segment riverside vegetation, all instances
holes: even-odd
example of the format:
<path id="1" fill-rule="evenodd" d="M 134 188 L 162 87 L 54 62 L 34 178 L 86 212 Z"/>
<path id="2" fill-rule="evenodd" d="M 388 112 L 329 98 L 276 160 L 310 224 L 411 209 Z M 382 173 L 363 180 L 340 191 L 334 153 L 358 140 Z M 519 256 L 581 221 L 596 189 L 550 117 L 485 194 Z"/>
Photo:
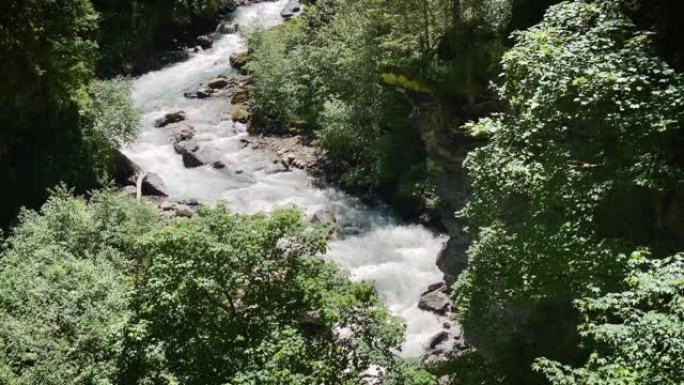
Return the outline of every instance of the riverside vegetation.
<path id="1" fill-rule="evenodd" d="M 0 6 L 0 45 L 4 53 L 0 78 L 0 175 L 5 181 L 0 217 L 6 228 L 0 253 L 0 384 L 358 384 L 375 381 L 385 384 L 681 384 L 684 380 L 684 103 L 683 3 L 675 0 L 325 0 L 307 1 L 302 14 L 273 29 L 248 31 L 249 90 L 253 133 L 308 136 L 324 153 L 325 175 L 351 191 L 379 195 L 410 217 L 425 216 L 444 223 L 453 239 L 462 236 L 467 248 L 453 255 L 448 275 L 454 319 L 462 328 L 465 342 L 437 366 L 396 357 L 404 326 L 385 309 L 370 283 L 353 283 L 335 265 L 318 258 L 326 247 L 327 230 L 307 223 L 296 209 L 256 215 L 235 215 L 223 207 L 201 209 L 197 217 L 165 219 L 153 205 L 114 193 L 110 184 L 116 148 L 135 137 L 139 114 L 130 101 L 126 76 L 136 56 L 184 31 L 194 31 L 232 4 L 209 0 L 155 2 L 53 1 L 35 3 L 9 1 Z M 468 188 L 446 177 L 453 171 L 467 176 Z M 456 197 L 444 192 L 444 185 L 459 191 Z M 369 377 L 369 369 L 381 367 L 382 373 Z M 452 221 L 464 234 L 452 233 Z"/>

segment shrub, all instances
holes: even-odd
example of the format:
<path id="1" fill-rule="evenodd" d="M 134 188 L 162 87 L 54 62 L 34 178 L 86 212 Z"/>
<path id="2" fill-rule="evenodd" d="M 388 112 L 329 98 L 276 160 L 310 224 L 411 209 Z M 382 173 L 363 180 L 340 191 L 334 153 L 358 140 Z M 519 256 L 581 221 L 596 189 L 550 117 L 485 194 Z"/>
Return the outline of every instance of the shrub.
<path id="1" fill-rule="evenodd" d="M 648 34 L 638 30 L 623 13 L 618 1 L 575 1 L 551 7 L 541 24 L 515 35 L 517 45 L 503 57 L 503 84 L 497 91 L 508 105 L 508 112 L 468 127 L 479 133 L 491 133 L 491 143 L 469 154 L 465 164 L 473 185 L 473 196 L 463 212 L 471 230 L 480 235 L 469 251 L 469 266 L 455 287 L 455 298 L 466 334 L 487 357 L 499 362 L 513 376 L 529 376 L 528 365 L 538 355 L 570 361 L 578 358 L 575 326 L 577 315 L 571 308 L 572 300 L 590 295 L 593 289 L 618 290 L 627 271 L 626 256 L 634 247 L 649 246 L 660 256 L 682 246 L 682 239 L 673 236 L 683 217 L 676 191 L 683 172 L 674 150 L 681 142 L 681 128 L 684 121 L 684 79 L 653 54 Z"/>

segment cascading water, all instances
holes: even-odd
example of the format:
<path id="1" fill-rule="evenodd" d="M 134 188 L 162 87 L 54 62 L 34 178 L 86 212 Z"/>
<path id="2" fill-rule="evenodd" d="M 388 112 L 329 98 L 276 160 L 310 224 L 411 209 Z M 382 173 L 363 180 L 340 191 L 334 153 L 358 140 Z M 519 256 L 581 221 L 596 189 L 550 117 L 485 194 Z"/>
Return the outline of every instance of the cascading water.
<path id="1" fill-rule="evenodd" d="M 407 338 L 401 354 L 410 358 L 421 355 L 429 338 L 440 329 L 444 319 L 416 308 L 419 297 L 428 285 L 441 279 L 441 274 L 435 266 L 435 259 L 444 240 L 419 225 L 406 225 L 398 222 L 384 209 L 367 207 L 356 199 L 332 188 L 322 189 L 314 187 L 310 178 L 301 170 L 277 173 L 270 172 L 269 167 L 272 163 L 267 154 L 245 146 L 240 141 L 248 136 L 244 125 L 232 122 L 230 117 L 233 107 L 224 98 L 186 99 L 182 93 L 196 90 L 201 83 L 222 74 L 231 74 L 229 55 L 245 49 L 245 42 L 239 34 L 217 36 L 212 49 L 196 53 L 189 60 L 142 76 L 134 81 L 133 96 L 135 103 L 144 110 L 143 128 L 137 141 L 124 149 L 125 153 L 145 170 L 156 173 L 165 181 L 171 199 L 193 198 L 208 204 L 223 200 L 231 210 L 243 213 L 252 213 L 295 204 L 310 214 L 322 209 L 332 211 L 342 229 L 354 229 L 353 234 L 331 242 L 326 256 L 351 272 L 353 279 L 373 281 L 383 300 L 393 313 L 402 316 L 407 322 Z M 181 109 L 186 112 L 187 120 L 197 131 L 196 138 L 204 148 L 209 147 L 221 154 L 225 168 L 219 170 L 208 166 L 189 169 L 184 167 L 181 157 L 175 153 L 168 139 L 168 130 L 154 127 L 154 121 L 169 112 Z M 276 25 L 281 22 L 280 11 L 288 0 L 282 0 L 238 8 L 232 17 L 241 27 L 257 23 L 265 27 Z"/>

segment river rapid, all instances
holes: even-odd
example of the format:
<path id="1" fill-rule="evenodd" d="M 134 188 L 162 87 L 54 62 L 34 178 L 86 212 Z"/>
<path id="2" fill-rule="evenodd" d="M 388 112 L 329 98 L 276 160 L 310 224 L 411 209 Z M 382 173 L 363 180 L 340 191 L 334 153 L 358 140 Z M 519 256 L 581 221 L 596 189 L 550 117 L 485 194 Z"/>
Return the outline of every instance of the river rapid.
<path id="1" fill-rule="evenodd" d="M 133 81 L 133 100 L 143 111 L 142 129 L 137 140 L 122 151 L 146 171 L 157 173 L 165 182 L 171 199 L 195 199 L 207 205 L 222 201 L 234 212 L 253 213 L 296 205 L 310 215 L 319 210 L 328 210 L 333 213 L 344 235 L 341 239 L 331 241 L 325 258 L 335 261 L 350 272 L 352 279 L 372 281 L 389 309 L 406 320 L 407 326 L 406 340 L 402 348 L 402 357 L 416 357 L 423 353 L 430 338 L 440 330 L 445 319 L 417 308 L 419 297 L 428 285 L 442 279 L 442 274 L 434 263 L 445 237 L 434 234 L 423 226 L 401 223 L 386 208 L 366 206 L 357 199 L 333 188 L 316 188 L 305 171 L 296 169 L 286 172 L 271 172 L 272 159 L 267 153 L 245 146 L 241 140 L 248 137 L 245 125 L 231 121 L 234 108 L 226 98 L 186 99 L 182 93 L 197 90 L 202 83 L 219 75 L 236 75 L 229 62 L 230 54 L 246 50 L 244 38 L 239 34 L 215 35 L 213 48 L 193 54 L 190 59 L 143 75 Z M 168 129 L 154 127 L 154 121 L 170 111 L 185 110 L 188 123 L 195 127 L 200 145 L 220 153 L 226 168 L 216 170 L 209 165 L 190 169 L 184 167 L 181 157 L 175 153 L 168 137 Z M 231 15 L 232 22 L 238 23 L 243 30 L 250 25 L 273 26 L 282 22 L 280 12 L 286 0 L 241 7 Z"/>

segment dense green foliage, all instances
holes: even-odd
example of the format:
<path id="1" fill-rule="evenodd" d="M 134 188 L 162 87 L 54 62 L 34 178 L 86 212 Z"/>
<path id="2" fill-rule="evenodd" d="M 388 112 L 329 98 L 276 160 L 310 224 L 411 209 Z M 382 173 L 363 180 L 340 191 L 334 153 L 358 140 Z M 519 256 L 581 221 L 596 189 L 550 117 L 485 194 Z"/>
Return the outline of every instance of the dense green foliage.
<path id="1" fill-rule="evenodd" d="M 677 149 L 681 145 L 684 120 L 684 79 L 654 54 L 648 34 L 638 30 L 617 1 L 575 1 L 552 7 L 541 24 L 515 35 L 516 45 L 503 58 L 503 84 L 498 90 L 509 112 L 466 126 L 474 134 L 491 136 L 489 144 L 471 153 L 465 163 L 475 191 L 463 214 L 472 229 L 480 235 L 469 251 L 469 266 L 455 287 L 455 298 L 463 327 L 479 349 L 503 367 L 513 381 L 523 381 L 534 358 L 542 355 L 567 361 L 578 360 L 575 328 L 576 316 L 571 307 L 572 300 L 590 295 L 594 290 L 618 290 L 627 271 L 627 253 L 636 246 L 650 247 L 658 257 L 681 247 L 682 203 L 677 192 L 681 186 L 683 166 Z"/>
<path id="2" fill-rule="evenodd" d="M 379 84 L 381 63 L 385 49 L 379 44 L 383 27 L 379 2 L 357 1 L 320 1 L 308 8 L 305 15 L 276 29 L 254 34 L 250 37 L 251 61 L 248 69 L 253 73 L 251 93 L 257 119 L 257 129 L 272 130 L 273 120 L 306 133 L 314 131 L 319 145 L 326 150 L 333 171 L 338 171 L 342 185 L 353 188 L 387 189 L 393 188 L 399 184 L 409 186 L 421 182 L 422 156 L 421 147 L 413 145 L 421 139 L 411 128 L 408 118 L 410 107 L 403 96 L 391 88 Z M 413 199 L 410 192 L 394 197 L 400 199 Z M 395 168 L 396 164 L 404 164 L 402 169 Z"/>
<path id="3" fill-rule="evenodd" d="M 231 214 L 220 208 L 202 214 L 198 220 L 179 222 L 172 226 L 150 234 L 139 242 L 139 252 L 151 261 L 138 276 L 137 314 L 128 334 L 134 339 L 131 357 L 142 357 L 143 363 L 133 362 L 128 375 L 147 379 L 126 381 L 132 383 L 152 381 L 160 378 L 185 384 L 267 384 L 358 383 L 360 374 L 372 364 L 392 365 L 392 349 L 401 342 L 402 326 L 382 307 L 371 284 L 353 284 L 332 265 L 315 257 L 325 249 L 325 233 L 306 228 L 299 212 L 291 210 L 249 217 Z M 350 330 L 349 336 L 339 329 Z"/>
<path id="4" fill-rule="evenodd" d="M 43 207 L 40 213 L 25 211 L 20 215 L 20 222 L 6 241 L 0 254 L 0 383 L 11 385 L 39 385 L 109 384 L 118 371 L 117 367 L 123 348 L 124 327 L 133 313 L 129 305 L 134 286 L 126 272 L 131 263 L 130 256 L 136 238 L 157 225 L 156 213 L 148 207 L 107 194 L 96 193 L 89 202 L 72 196 L 61 188 Z"/>
<path id="5" fill-rule="evenodd" d="M 10 385 L 125 384 L 361 384 L 361 375 L 375 364 L 386 368 L 385 384 L 432 384 L 432 377 L 414 365 L 400 361 L 394 354 L 403 337 L 403 324 L 387 312 L 370 283 L 352 283 L 336 266 L 317 257 L 326 247 L 324 230 L 308 227 L 296 209 L 252 216 L 233 215 L 221 207 L 202 211 L 198 218 L 163 222 L 153 206 L 106 192 L 95 192 L 90 200 L 72 197 L 69 191 L 59 188 L 38 213 L 24 210 L 0 254 L 0 382 Z"/>
<path id="6" fill-rule="evenodd" d="M 580 369 L 572 369 L 555 362 L 540 360 L 535 367 L 547 375 L 553 384 L 561 385 L 584 384 L 588 385 L 601 384 L 627 385 L 632 384 L 648 385 L 655 384 L 680 384 L 684 379 L 684 300 L 684 257 L 680 254 L 661 260 L 653 260 L 647 252 L 637 252 L 632 255 L 629 264 L 632 270 L 625 282 L 628 290 L 618 293 L 612 293 L 601 297 L 584 299 L 576 302 L 583 315 L 583 323 L 579 326 L 582 336 L 591 340 L 593 345 L 598 346 L 598 351 L 592 354 L 584 367 Z"/>
<path id="7" fill-rule="evenodd" d="M 157 0 L 153 1 L 137 0 L 91 0 L 100 15 L 98 39 L 99 44 L 98 73 L 109 76 L 135 71 L 136 60 L 152 55 L 159 48 L 173 48 L 173 39 L 192 40 L 197 34 L 212 30 L 216 26 L 212 24 L 220 10 L 235 3 L 231 0 Z"/>
<path id="8" fill-rule="evenodd" d="M 425 136 L 415 119 L 432 117 L 419 115 L 421 100 L 432 99 L 431 103 L 442 107 L 434 116 L 437 126 L 446 120 L 466 121 L 476 111 L 489 109 L 487 85 L 496 73 L 498 61 L 505 48 L 505 36 L 514 26 L 529 25 L 550 1 L 501 1 L 407 0 L 395 1 L 324 0 L 311 3 L 302 16 L 272 30 L 254 33 L 250 37 L 251 100 L 255 111 L 255 132 L 294 130 L 314 137 L 318 146 L 326 152 L 327 172 L 344 187 L 379 193 L 411 215 L 433 209 L 431 165 L 426 153 Z M 522 8 L 526 17 L 519 17 Z"/>
<path id="9" fill-rule="evenodd" d="M 106 179 L 110 165 L 108 161 L 112 148 L 131 138 L 138 118 L 128 99 L 128 91 L 122 79 L 107 83 L 93 79 L 96 73 L 112 76 L 130 72 L 133 60 L 146 51 L 165 44 L 181 29 L 190 25 L 203 26 L 198 20 L 211 21 L 222 7 L 229 5 L 230 1 L 214 0 L 143 1 L 57 0 L 32 2 L 9 0 L 0 4 L 0 50 L 4 53 L 0 65 L 0 120 L 4 123 L 0 135 L 0 178 L 6 185 L 5 194 L 0 201 L 0 227 L 7 225 L 22 205 L 39 206 L 47 197 L 46 188 L 63 181 L 83 191 Z"/>

